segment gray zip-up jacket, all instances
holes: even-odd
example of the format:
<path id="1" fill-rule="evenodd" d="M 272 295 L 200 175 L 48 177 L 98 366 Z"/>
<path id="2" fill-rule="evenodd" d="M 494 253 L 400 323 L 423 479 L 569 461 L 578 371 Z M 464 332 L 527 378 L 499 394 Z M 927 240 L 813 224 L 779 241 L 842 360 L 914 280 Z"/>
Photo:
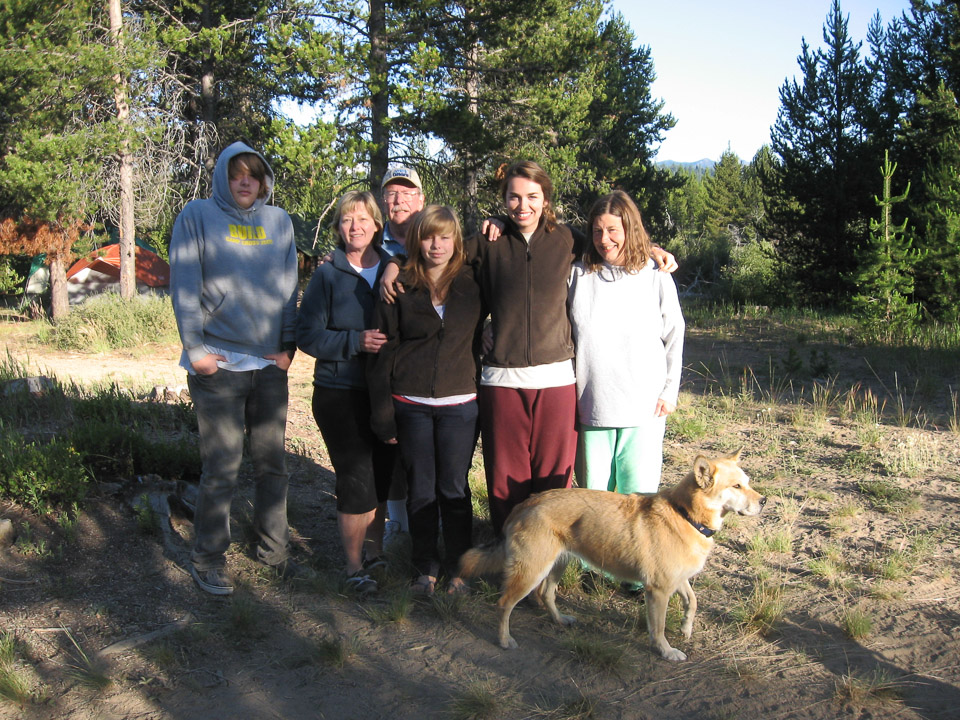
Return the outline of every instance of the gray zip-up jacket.
<path id="1" fill-rule="evenodd" d="M 367 387 L 365 365 L 368 354 L 360 351 L 361 332 L 376 327 L 376 306 L 380 276 L 390 257 L 386 252 L 378 248 L 380 259 L 376 282 L 373 288 L 351 267 L 343 250 L 338 248 L 333 252 L 332 261 L 319 266 L 314 273 L 304 294 L 296 324 L 296 339 L 298 348 L 315 358 L 314 385 L 337 389 L 363 389 Z"/>

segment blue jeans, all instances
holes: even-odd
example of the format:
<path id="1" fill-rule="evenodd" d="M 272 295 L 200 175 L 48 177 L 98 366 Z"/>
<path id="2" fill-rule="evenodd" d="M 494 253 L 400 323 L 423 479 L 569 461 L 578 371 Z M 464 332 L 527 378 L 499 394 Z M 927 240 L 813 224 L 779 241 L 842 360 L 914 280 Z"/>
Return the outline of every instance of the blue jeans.
<path id="1" fill-rule="evenodd" d="M 288 400 L 287 373 L 271 365 L 259 370 L 235 372 L 220 369 L 212 375 L 188 375 L 188 385 L 198 418 L 202 472 L 194 520 L 195 544 L 191 558 L 199 571 L 224 567 L 225 553 L 230 543 L 229 515 L 243 453 L 245 430 L 249 435 L 249 449 L 255 475 L 254 529 L 259 538 L 256 554 L 259 560 L 269 565 L 279 564 L 288 558 L 289 532 L 286 511 L 288 480 L 285 464 L 285 430 Z"/>
<path id="2" fill-rule="evenodd" d="M 451 406 L 431 406 L 395 401 L 394 405 L 401 459 L 408 479 L 408 512 L 412 546 L 412 562 L 418 575 L 438 575 L 441 566 L 438 543 L 441 520 L 444 549 L 443 571 L 449 578 L 457 575 L 460 556 L 471 547 L 473 514 L 468 478 L 476 436 L 478 411 L 476 401 Z"/>

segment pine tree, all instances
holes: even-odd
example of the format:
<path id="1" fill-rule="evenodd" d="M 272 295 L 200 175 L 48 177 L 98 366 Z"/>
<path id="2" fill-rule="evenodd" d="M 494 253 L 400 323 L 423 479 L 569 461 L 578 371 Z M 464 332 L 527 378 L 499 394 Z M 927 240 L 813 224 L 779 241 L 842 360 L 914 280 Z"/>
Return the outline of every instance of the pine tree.
<path id="1" fill-rule="evenodd" d="M 331 35 L 318 27 L 313 2 L 294 0 L 131 0 L 131 11 L 154 31 L 163 49 L 164 67 L 155 69 L 166 77 L 155 85 L 152 109 L 182 126 L 185 138 L 183 156 L 175 166 L 184 201 L 208 195 L 214 164 L 221 147 L 240 139 L 257 148 L 264 147 L 272 121 L 280 116 L 279 103 L 283 100 L 322 101 L 329 98 L 331 69 L 339 69 L 337 46 Z"/>
<path id="2" fill-rule="evenodd" d="M 843 16 L 838 0 L 834 1 L 823 30 L 824 49 L 813 52 L 804 40 L 798 61 L 803 79 L 786 82 L 780 89 L 781 108 L 771 134 L 772 148 L 778 160 L 774 182 L 768 182 L 763 190 L 769 198 L 766 209 L 769 222 L 777 227 L 778 251 L 805 289 L 804 300 L 818 302 L 838 299 L 849 295 L 848 280 L 856 266 L 855 249 L 866 235 L 870 210 L 865 168 L 874 165 L 875 151 L 870 142 L 870 122 L 874 117 L 871 102 L 874 79 L 860 60 L 860 43 L 853 43 L 848 32 L 848 18 Z"/>
<path id="3" fill-rule="evenodd" d="M 898 165 L 891 162 L 887 153 L 880 171 L 883 178 L 883 197 L 875 197 L 876 204 L 880 209 L 880 219 L 870 219 L 870 239 L 858 253 L 859 267 L 854 278 L 858 291 L 853 297 L 854 307 L 858 309 L 869 322 L 890 327 L 909 325 L 916 321 L 919 315 L 919 305 L 911 301 L 914 283 L 912 273 L 921 256 L 913 247 L 912 240 L 906 235 L 907 221 L 895 225 L 893 219 L 893 206 L 902 202 L 907 198 L 910 190 L 909 182 L 903 194 L 892 196 L 892 179 Z"/>
<path id="4" fill-rule="evenodd" d="M 916 247 L 925 252 L 925 260 L 916 267 L 916 296 L 933 316 L 953 323 L 960 319 L 960 188 L 960 71 L 960 9 L 955 2 L 916 2 L 902 22 L 890 33 L 892 50 L 885 68 L 889 82 L 898 88 L 898 98 L 904 111 L 896 149 L 905 173 L 912 183 L 913 191 L 905 205 L 911 218 Z"/>
<path id="5" fill-rule="evenodd" d="M 449 182 L 467 189 L 463 207 L 468 227 L 477 216 L 479 206 L 487 214 L 499 207 L 494 174 L 500 163 L 521 157 L 536 159 L 551 174 L 561 202 L 576 194 L 586 183 L 578 158 L 587 111 L 595 96 L 594 77 L 583 70 L 598 51 L 598 24 L 602 7 L 602 0 L 491 0 L 481 3 L 468 3 L 461 0 L 439 0 L 418 5 L 408 22 L 422 30 L 423 46 L 414 59 L 418 64 L 409 92 L 416 95 L 416 101 L 399 109 L 397 122 L 414 134 L 437 137 L 445 144 L 454 173 Z"/>
<path id="6" fill-rule="evenodd" d="M 921 195 L 910 207 L 915 214 L 919 248 L 926 252 L 925 261 L 918 268 L 918 292 L 933 315 L 948 322 L 957 322 L 960 318 L 960 108 L 953 94 L 942 83 L 932 98 L 920 96 L 908 137 L 915 141 L 915 147 L 922 147 L 921 155 L 926 159 L 920 173 Z M 922 140 L 916 135 L 922 133 Z"/>
<path id="7" fill-rule="evenodd" d="M 704 184 L 707 197 L 707 213 L 705 229 L 711 236 L 727 238 L 738 245 L 744 232 L 750 224 L 751 211 L 749 207 L 743 167 L 739 158 L 729 148 L 722 153 L 719 161 L 704 179 Z"/>
<path id="8" fill-rule="evenodd" d="M 67 4 L 52 4 L 30 0 L 5 0 L 0 6 L 0 24 L 7 30 L 0 51 L 0 100 L 5 111 L 0 116 L 0 142 L 5 151 L 0 161 L 0 202 L 5 220 L 0 238 L 0 253 L 45 252 L 51 271 L 52 310 L 55 320 L 68 312 L 65 275 L 74 244 L 95 209 L 94 199 L 101 181 L 97 171 L 100 158 L 117 153 L 120 138 L 113 115 L 113 77 L 117 64 L 116 52 L 104 30 L 106 26 L 103 2 L 79 1 Z"/>
<path id="9" fill-rule="evenodd" d="M 579 206 L 587 209 L 597 196 L 614 188 L 623 189 L 633 196 L 643 210 L 646 219 L 662 215 L 671 176 L 668 172 L 656 170 L 653 163 L 654 148 L 662 139 L 664 133 L 676 124 L 675 118 L 663 111 L 664 103 L 652 97 L 652 84 L 656 78 L 651 49 L 647 46 L 637 46 L 636 37 L 622 15 L 617 14 L 600 25 L 598 50 L 587 69 L 597 80 L 584 79 L 594 88 L 594 97 L 590 104 L 579 144 L 578 162 L 585 170 L 585 180 L 578 199 Z"/>

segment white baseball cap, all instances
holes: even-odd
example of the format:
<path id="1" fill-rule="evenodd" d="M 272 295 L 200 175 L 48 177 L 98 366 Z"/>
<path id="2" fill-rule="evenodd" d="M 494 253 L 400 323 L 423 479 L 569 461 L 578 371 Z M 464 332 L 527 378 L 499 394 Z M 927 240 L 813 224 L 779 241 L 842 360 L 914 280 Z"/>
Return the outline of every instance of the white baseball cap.
<path id="1" fill-rule="evenodd" d="M 402 182 L 422 190 L 422 183 L 416 170 L 411 168 L 403 167 L 393 167 L 388 169 L 384 177 L 381 185 L 381 189 L 391 182 Z"/>

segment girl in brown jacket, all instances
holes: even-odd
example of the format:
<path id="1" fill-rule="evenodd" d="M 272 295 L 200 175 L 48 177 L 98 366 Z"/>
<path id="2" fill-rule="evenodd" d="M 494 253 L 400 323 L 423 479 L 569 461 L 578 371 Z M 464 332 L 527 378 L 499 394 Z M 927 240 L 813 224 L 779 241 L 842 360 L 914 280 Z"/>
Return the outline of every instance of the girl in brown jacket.
<path id="1" fill-rule="evenodd" d="M 408 258 L 399 277 L 406 290 L 394 304 L 379 304 L 379 326 L 388 338 L 369 369 L 373 430 L 383 442 L 397 442 L 408 480 L 408 511 L 412 544 L 412 561 L 416 571 L 412 590 L 432 595 L 441 572 L 448 578 L 448 593 L 465 592 L 467 585 L 456 575 L 460 555 L 470 547 L 472 532 L 472 503 L 467 478 L 476 437 L 477 407 L 476 399 L 479 345 L 478 327 L 482 318 L 480 291 L 470 267 L 466 266 L 460 225 L 451 208 L 431 205 L 416 217 L 407 237 Z M 445 557 L 441 563 L 438 546 L 441 525 Z"/>

